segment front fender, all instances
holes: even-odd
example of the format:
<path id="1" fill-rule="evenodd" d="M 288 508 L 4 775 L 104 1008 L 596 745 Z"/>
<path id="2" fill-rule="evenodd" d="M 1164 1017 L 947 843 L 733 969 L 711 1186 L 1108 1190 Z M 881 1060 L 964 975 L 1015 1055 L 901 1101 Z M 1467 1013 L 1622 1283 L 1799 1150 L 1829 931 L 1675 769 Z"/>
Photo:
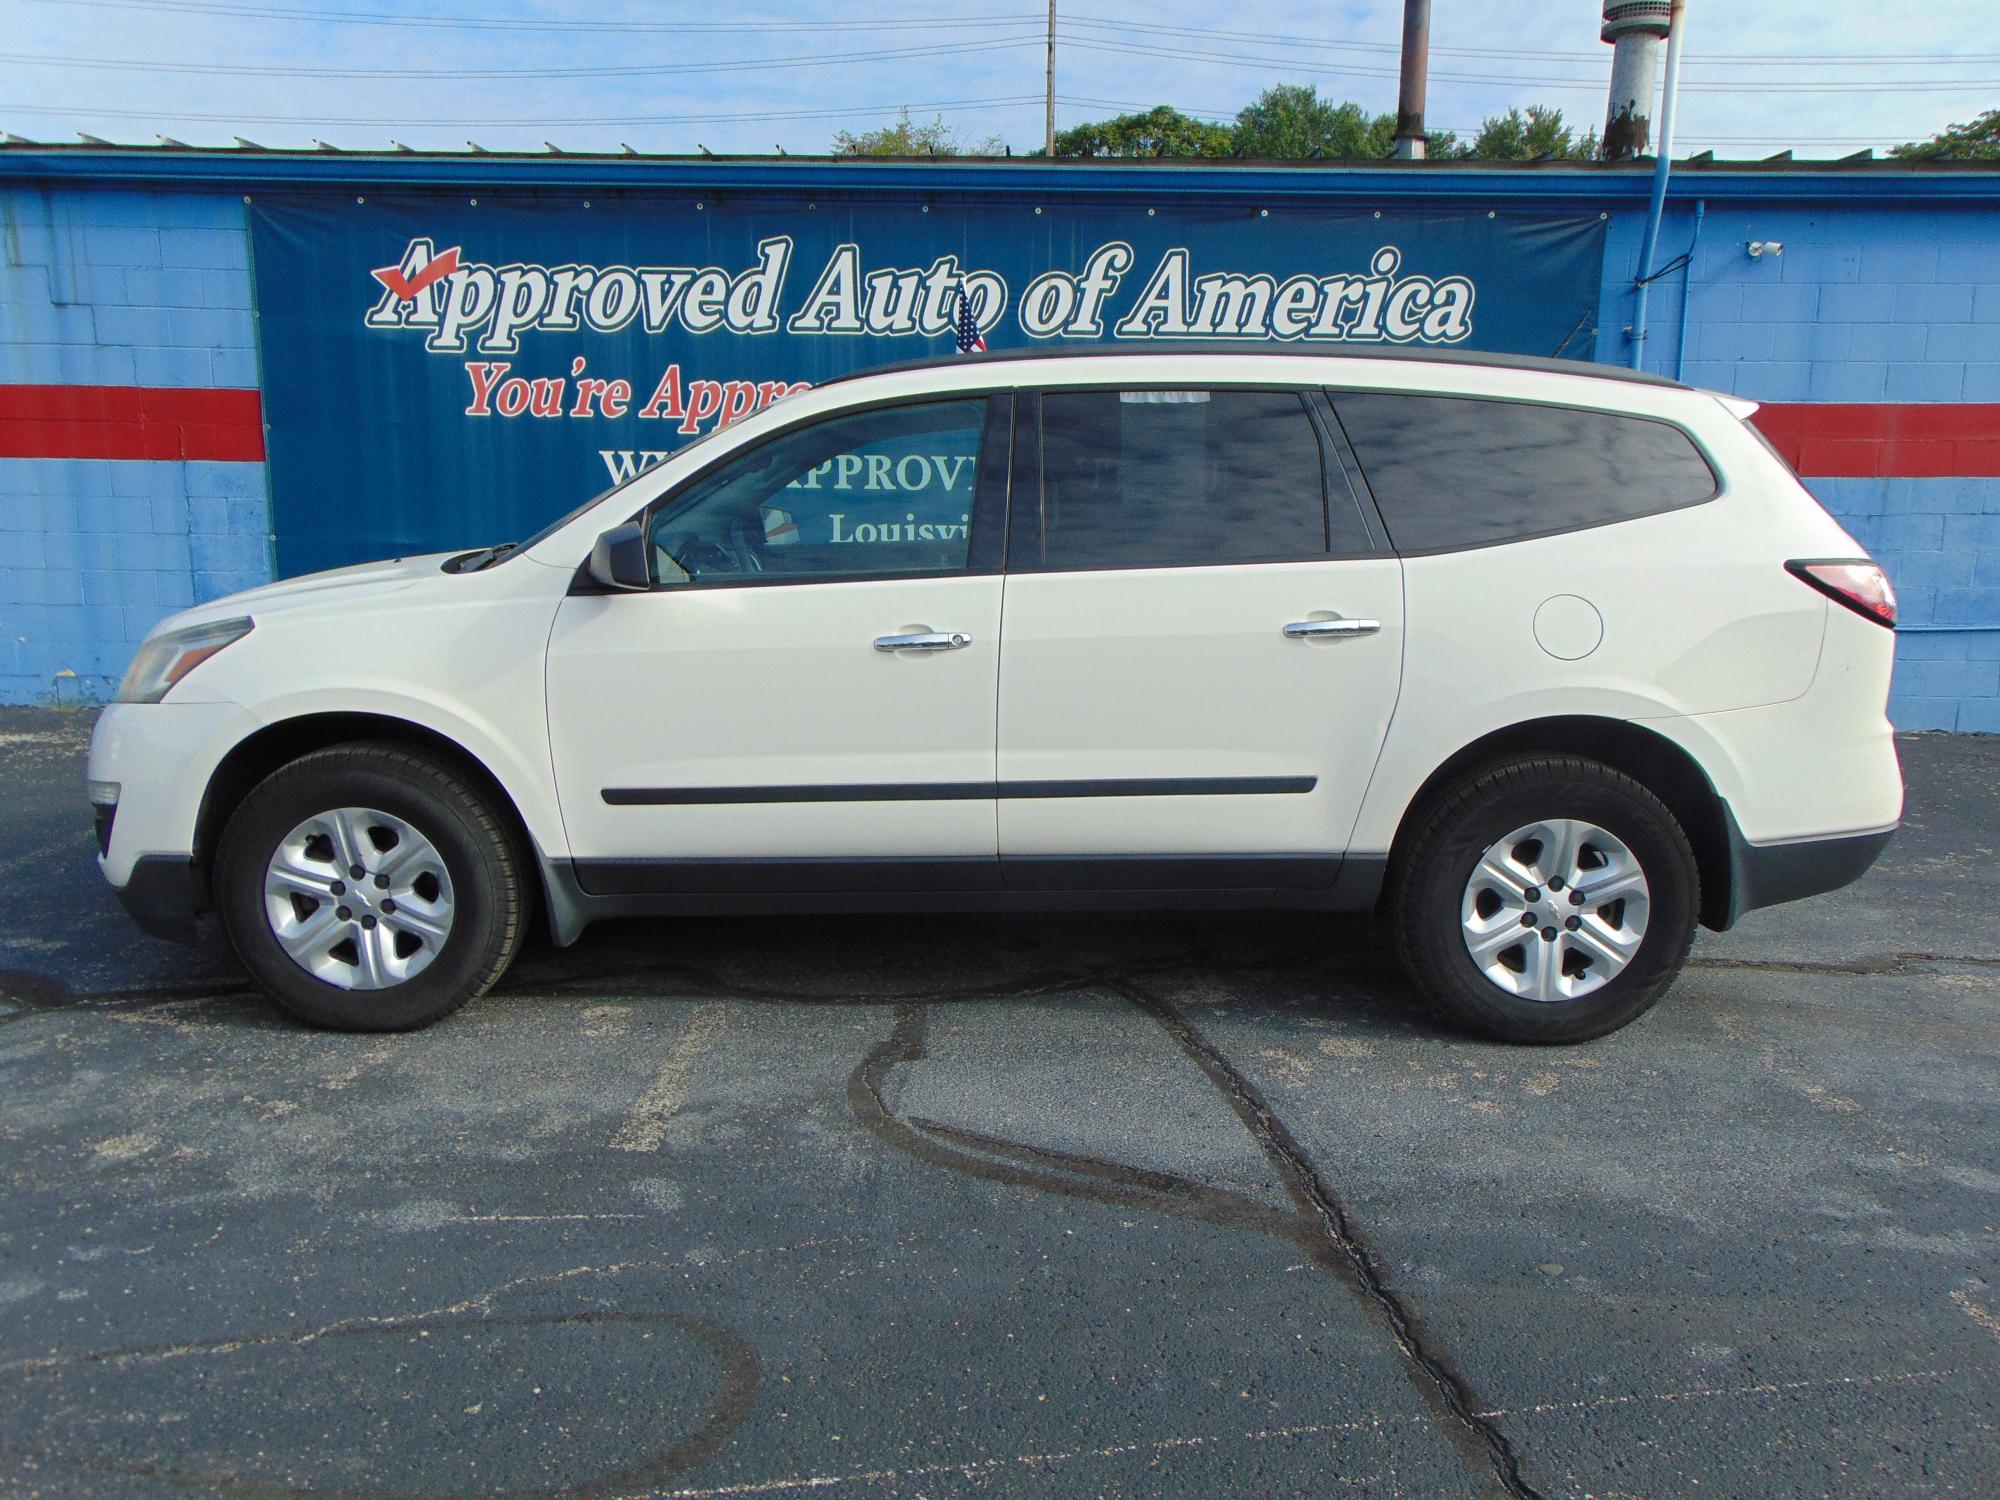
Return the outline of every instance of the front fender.
<path id="1" fill-rule="evenodd" d="M 256 706 L 260 730 L 322 716 L 362 716 L 408 725 L 449 742 L 488 773 L 514 805 L 529 835 L 542 855 L 567 858 L 568 845 L 557 802 L 538 669 L 530 700 L 508 706 L 502 716 L 480 711 L 480 705 L 450 706 L 411 694 L 382 689 L 311 690 L 278 696 Z"/>

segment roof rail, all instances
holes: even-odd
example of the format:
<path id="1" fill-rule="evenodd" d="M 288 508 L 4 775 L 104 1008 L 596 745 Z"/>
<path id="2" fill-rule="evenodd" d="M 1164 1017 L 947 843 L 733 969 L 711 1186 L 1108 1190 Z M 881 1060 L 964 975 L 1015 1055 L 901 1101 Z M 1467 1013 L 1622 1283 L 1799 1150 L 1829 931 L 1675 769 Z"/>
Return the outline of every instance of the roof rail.
<path id="1" fill-rule="evenodd" d="M 1252 343 L 1229 345 L 1166 342 L 1154 344 L 1100 344 L 991 351 L 980 355 L 941 354 L 888 363 L 832 377 L 820 386 L 881 374 L 979 364 L 1028 362 L 1041 360 L 1131 356 L 1215 357 L 1234 354 L 1267 357 L 1308 357 L 1377 360 L 1393 363 L 1431 363 L 1560 374 L 1678 389 L 1693 388 L 1663 375 L 1589 361 L 1455 349 L 1366 346 L 1330 348 Z"/>

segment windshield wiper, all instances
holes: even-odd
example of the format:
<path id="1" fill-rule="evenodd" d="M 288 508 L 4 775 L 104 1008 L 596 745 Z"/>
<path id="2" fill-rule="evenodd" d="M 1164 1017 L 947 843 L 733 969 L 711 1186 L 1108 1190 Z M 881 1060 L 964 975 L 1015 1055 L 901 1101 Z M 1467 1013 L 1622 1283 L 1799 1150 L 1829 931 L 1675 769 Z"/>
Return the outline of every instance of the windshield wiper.
<path id="1" fill-rule="evenodd" d="M 518 543 L 507 542 L 469 552 L 452 559 L 446 565 L 446 570 L 455 573 L 466 573 L 479 571 L 491 565 L 516 548 Z"/>

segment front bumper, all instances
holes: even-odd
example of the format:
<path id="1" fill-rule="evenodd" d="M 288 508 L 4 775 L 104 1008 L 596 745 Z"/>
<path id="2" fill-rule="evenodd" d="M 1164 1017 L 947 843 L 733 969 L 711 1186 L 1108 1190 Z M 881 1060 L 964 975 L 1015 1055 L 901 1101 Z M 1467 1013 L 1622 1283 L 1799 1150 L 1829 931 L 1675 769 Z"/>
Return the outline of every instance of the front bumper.
<path id="1" fill-rule="evenodd" d="M 117 783 L 115 808 L 99 804 L 100 870 L 143 929 L 161 936 L 191 936 L 201 894 L 195 840 L 204 798 L 218 765 L 261 722 L 237 704 L 210 702 L 114 705 L 102 711 L 94 730 L 87 774 L 93 783 Z"/>
<path id="2" fill-rule="evenodd" d="M 138 858 L 126 884 L 113 890 L 126 911 L 140 929 L 155 938 L 190 944 L 197 938 L 196 917 L 202 903 L 203 885 L 191 858 L 155 855 Z"/>

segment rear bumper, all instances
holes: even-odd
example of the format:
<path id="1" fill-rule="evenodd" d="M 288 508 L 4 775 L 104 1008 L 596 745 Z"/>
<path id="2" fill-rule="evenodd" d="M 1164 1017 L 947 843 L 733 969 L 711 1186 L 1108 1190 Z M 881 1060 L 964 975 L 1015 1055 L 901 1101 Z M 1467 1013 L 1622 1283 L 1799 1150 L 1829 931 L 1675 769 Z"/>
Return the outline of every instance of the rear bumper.
<path id="1" fill-rule="evenodd" d="M 1730 899 L 1726 917 L 1717 930 L 1727 930 L 1746 912 L 1837 890 L 1857 881 L 1869 870 L 1893 836 L 1895 828 L 1767 844 L 1753 844 L 1746 839 L 1725 809 L 1730 861 Z"/>
<path id="2" fill-rule="evenodd" d="M 148 855 L 135 860 L 127 883 L 113 890 L 133 922 L 149 935 L 171 941 L 187 943 L 196 939 L 196 916 L 200 903 L 200 883 L 192 861 L 184 856 Z"/>

